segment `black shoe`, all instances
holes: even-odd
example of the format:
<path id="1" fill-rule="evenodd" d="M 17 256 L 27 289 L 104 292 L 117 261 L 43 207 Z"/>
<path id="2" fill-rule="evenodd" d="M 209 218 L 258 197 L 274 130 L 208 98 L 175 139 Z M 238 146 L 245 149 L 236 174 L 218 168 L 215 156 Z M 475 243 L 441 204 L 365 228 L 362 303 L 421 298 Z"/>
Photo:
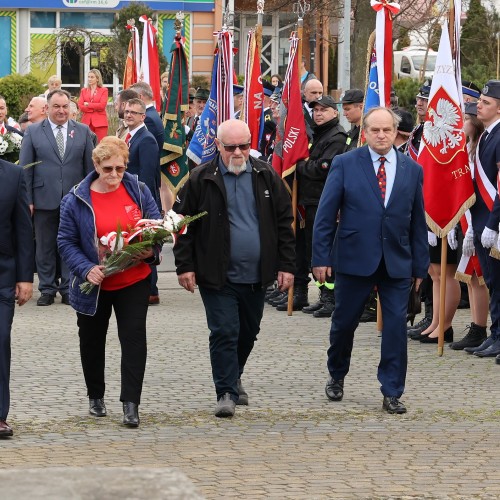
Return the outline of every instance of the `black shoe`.
<path id="1" fill-rule="evenodd" d="M 490 335 L 483 343 L 476 347 L 470 347 L 464 348 L 464 352 L 466 352 L 470 354 L 472 354 L 475 352 L 484 350 L 488 348 L 494 343 L 494 339 Z"/>
<path id="2" fill-rule="evenodd" d="M 226 393 L 217 401 L 217 405 L 213 414 L 217 417 L 222 418 L 230 417 L 234 416 L 236 403 L 231 398 L 230 393 Z"/>
<path id="3" fill-rule="evenodd" d="M 269 300 L 268 302 L 271 306 L 276 307 L 277 305 L 282 303 L 283 301 L 287 301 L 288 293 L 289 292 L 279 292 L 279 294 L 274 298 Z"/>
<path id="4" fill-rule="evenodd" d="M 37 301 L 37 306 L 49 306 L 53 304 L 54 302 L 54 296 L 49 294 L 46 294 L 42 293 L 42 294 Z"/>
<path id="5" fill-rule="evenodd" d="M 411 334 L 416 334 L 416 333 L 420 334 L 424 331 L 431 325 L 432 320 L 433 319 L 429 317 L 425 317 L 421 320 L 418 323 L 412 327 L 408 327 L 407 330 L 407 334 L 410 338 Z"/>
<path id="6" fill-rule="evenodd" d="M 300 292 L 298 294 L 294 291 L 293 300 L 293 311 L 300 311 L 304 307 L 310 306 L 307 298 L 307 293 Z M 284 302 L 279 303 L 276 307 L 276 311 L 288 311 L 288 293 Z"/>
<path id="7" fill-rule="evenodd" d="M 496 359 L 496 364 L 500 365 L 500 354 L 498 355 L 497 355 L 495 359 Z"/>
<path id="8" fill-rule="evenodd" d="M 270 285 L 272 286 L 267 287 L 265 293 L 265 299 L 267 302 L 267 300 L 272 293 L 276 290 L 276 286 L 274 285 Z"/>
<path id="9" fill-rule="evenodd" d="M 403 403 L 401 403 L 397 397 L 393 396 L 392 397 L 388 396 L 384 396 L 383 401 L 383 408 L 387 413 L 392 414 L 403 414 L 407 412 L 407 410 Z"/>
<path id="10" fill-rule="evenodd" d="M 321 309 L 319 309 L 313 313 L 313 316 L 317 318 L 330 318 L 332 315 L 334 311 L 335 307 L 335 303 L 333 302 L 326 302 Z"/>
<path id="11" fill-rule="evenodd" d="M 123 425 L 130 427 L 139 427 L 139 422 L 138 405 L 132 402 L 123 402 L 123 414 L 124 412 L 123 421 Z"/>
<path id="12" fill-rule="evenodd" d="M 449 327 L 444 333 L 444 341 L 447 342 L 453 342 L 453 336 L 454 332 L 452 327 Z M 422 343 L 428 343 L 437 344 L 438 342 L 438 337 L 431 337 L 427 335 L 419 341 Z"/>
<path id="13" fill-rule="evenodd" d="M 318 300 L 318 301 L 306 307 L 304 307 L 302 308 L 302 312 L 308 314 L 312 314 L 323 307 L 323 302 L 320 300 Z"/>
<path id="14" fill-rule="evenodd" d="M 431 332 L 424 334 L 418 333 L 416 332 L 408 336 L 411 340 L 420 341 L 421 341 L 429 336 Z"/>
<path id="15" fill-rule="evenodd" d="M 89 399 L 89 413 L 94 416 L 99 417 L 103 417 L 107 415 L 106 407 L 103 398 L 99 398 L 97 399 Z"/>
<path id="16" fill-rule="evenodd" d="M 489 347 L 483 350 L 477 351 L 473 353 L 474 355 L 482 358 L 483 357 L 495 357 L 500 354 L 500 340 L 495 340 Z"/>
<path id="17" fill-rule="evenodd" d="M 13 436 L 13 430 L 5 420 L 0 420 L 0 438 L 5 438 Z"/>
<path id="18" fill-rule="evenodd" d="M 451 343 L 449 347 L 454 350 L 461 350 L 472 347 L 472 348 L 477 347 L 483 343 L 486 339 L 486 327 L 482 327 L 472 322 L 466 329 L 470 330 L 468 332 L 460 341 Z"/>
<path id="19" fill-rule="evenodd" d="M 249 402 L 248 394 L 247 393 L 242 385 L 241 379 L 237 379 L 237 386 L 239 397 L 239 398 L 236 404 L 239 405 L 243 405 L 248 406 Z"/>
<path id="20" fill-rule="evenodd" d="M 66 305 L 70 305 L 70 301 L 69 294 L 67 293 L 63 294 L 62 293 L 61 303 Z"/>
<path id="21" fill-rule="evenodd" d="M 265 301 L 269 303 L 271 302 L 269 301 L 275 300 L 282 292 L 277 288 L 276 287 L 273 291 L 269 292 L 269 295 L 266 291 Z"/>
<path id="22" fill-rule="evenodd" d="M 343 386 L 344 388 L 344 379 L 334 380 L 331 376 L 327 382 L 325 388 L 325 392 L 329 400 L 334 401 L 341 401 L 343 397 L 344 393 Z"/>

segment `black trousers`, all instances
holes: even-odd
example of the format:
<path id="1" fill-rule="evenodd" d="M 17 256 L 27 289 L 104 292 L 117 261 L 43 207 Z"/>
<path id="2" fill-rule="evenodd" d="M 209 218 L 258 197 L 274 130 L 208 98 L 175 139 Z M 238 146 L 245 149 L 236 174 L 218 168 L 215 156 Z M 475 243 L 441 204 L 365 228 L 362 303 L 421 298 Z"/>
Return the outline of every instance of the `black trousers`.
<path id="1" fill-rule="evenodd" d="M 263 314 L 265 290 L 259 285 L 227 283 L 221 290 L 217 290 L 199 286 L 200 293 L 205 307 L 208 327 L 210 331 L 209 344 L 213 378 L 218 400 L 226 393 L 230 394 L 232 399 L 237 403 L 238 399 L 237 379 L 241 378 L 245 365 L 260 331 L 260 324 Z"/>
<path id="2" fill-rule="evenodd" d="M 105 391 L 105 348 L 107 332 L 112 309 L 115 311 L 122 354 L 121 361 L 121 389 L 120 400 L 140 404 L 147 354 L 146 331 L 146 321 L 150 288 L 150 277 L 125 288 L 113 291 L 100 291 L 97 310 L 94 316 L 90 316 L 77 313 L 80 342 L 80 352 L 83 371 L 89 398 L 94 399 L 103 398 Z"/>

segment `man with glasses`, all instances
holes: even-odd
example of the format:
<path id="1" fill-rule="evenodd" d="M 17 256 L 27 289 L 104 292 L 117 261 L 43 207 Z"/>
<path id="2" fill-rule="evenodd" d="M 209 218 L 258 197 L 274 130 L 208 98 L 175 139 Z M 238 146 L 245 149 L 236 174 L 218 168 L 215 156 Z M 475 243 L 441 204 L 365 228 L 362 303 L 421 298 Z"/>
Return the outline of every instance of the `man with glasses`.
<path id="1" fill-rule="evenodd" d="M 146 111 L 146 105 L 140 98 L 134 98 L 127 101 L 124 111 L 124 121 L 128 128 L 128 132 L 125 138 L 125 142 L 129 145 L 129 153 L 128 172 L 137 175 L 140 181 L 144 182 L 150 190 L 158 206 L 158 208 L 161 212 L 160 191 L 160 161 L 158 144 L 154 135 L 149 131 L 145 125 Z M 157 273 L 156 266 L 151 266 L 151 288 L 149 300 L 150 305 L 156 305 L 160 303 L 159 292 L 157 286 Z"/>
<path id="2" fill-rule="evenodd" d="M 232 119 L 222 123 L 218 128 L 216 142 L 219 153 L 215 159 L 194 169 L 178 196 L 178 201 L 173 209 L 184 214 L 194 214 L 204 211 L 208 214 L 191 225 L 187 233 L 178 237 L 174 250 L 179 285 L 193 293 L 197 284 L 205 307 L 210 336 L 209 342 L 212 371 L 218 401 L 215 411 L 216 417 L 230 417 L 234 415 L 236 404 L 248 406 L 248 395 L 241 384 L 241 376 L 258 334 L 263 311 L 266 286 L 276 279 L 281 289 L 286 291 L 293 283 L 293 273 L 295 269 L 294 237 L 291 227 L 292 215 L 290 198 L 281 180 L 269 164 L 250 157 L 251 134 L 244 121 Z"/>
<path id="3" fill-rule="evenodd" d="M 92 159 L 93 145 L 89 127 L 69 119 L 71 94 L 64 90 L 59 89 L 50 92 L 47 97 L 48 108 L 47 113 L 48 117 L 37 123 L 30 125 L 26 130 L 21 148 L 19 164 L 24 166 L 36 162 L 41 162 L 25 170 L 28 198 L 33 218 L 36 243 L 36 265 L 41 295 L 37 302 L 37 306 L 49 306 L 54 303 L 54 299 L 57 292 L 61 294 L 63 304 L 69 305 L 69 272 L 67 266 L 60 260 L 57 248 L 57 233 L 59 224 L 60 204 L 63 197 L 90 172 L 94 169 Z M 58 276 L 59 262 L 61 278 L 59 282 Z"/>

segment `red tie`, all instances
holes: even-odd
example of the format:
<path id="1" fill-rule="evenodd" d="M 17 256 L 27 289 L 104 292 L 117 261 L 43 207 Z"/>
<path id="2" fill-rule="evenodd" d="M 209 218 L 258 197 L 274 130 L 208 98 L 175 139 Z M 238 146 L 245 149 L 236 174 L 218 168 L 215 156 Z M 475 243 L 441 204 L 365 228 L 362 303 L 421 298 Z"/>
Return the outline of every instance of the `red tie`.
<path id="1" fill-rule="evenodd" d="M 0 130 L 0 135 L 4 135 L 6 133 L 6 129 L 4 125 L 2 123 Z"/>
<path id="2" fill-rule="evenodd" d="M 129 144 L 129 142 L 131 138 L 131 134 L 129 133 L 128 132 L 125 138 L 125 141 L 128 146 Z"/>
<path id="3" fill-rule="evenodd" d="M 382 156 L 382 157 L 379 158 L 380 164 L 378 169 L 377 176 L 379 186 L 381 193 L 382 201 L 385 201 L 386 187 L 386 175 L 385 164 L 386 158 Z"/>

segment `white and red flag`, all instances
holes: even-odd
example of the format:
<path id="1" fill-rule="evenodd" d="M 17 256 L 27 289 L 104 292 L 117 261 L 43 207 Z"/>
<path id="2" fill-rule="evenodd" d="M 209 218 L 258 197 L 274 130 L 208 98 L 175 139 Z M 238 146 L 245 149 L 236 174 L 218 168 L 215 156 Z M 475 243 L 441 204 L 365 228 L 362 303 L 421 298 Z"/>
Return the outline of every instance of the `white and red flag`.
<path id="1" fill-rule="evenodd" d="M 444 237 L 458 222 L 467 209 L 474 203 L 475 197 L 463 128 L 463 117 L 448 32 L 448 25 L 446 21 L 443 26 L 432 84 L 431 88 L 418 159 L 424 170 L 424 201 L 428 226 L 439 237 Z"/>
<path id="2" fill-rule="evenodd" d="M 256 34 L 254 30 L 250 30 L 248 34 L 247 54 L 246 58 L 245 79 L 243 109 L 243 118 L 250 129 L 252 141 L 251 148 L 257 150 L 259 149 L 260 138 L 262 133 L 263 117 L 263 101 L 264 97 L 262 79 L 260 59 L 260 50 L 256 38 Z"/>
<path id="3" fill-rule="evenodd" d="M 151 86 L 153 93 L 153 97 L 157 111 L 161 112 L 160 78 L 160 72 L 159 55 L 156 35 L 157 31 L 150 20 L 144 15 L 138 19 L 144 24 L 143 38 L 142 43 L 141 79 Z"/>
<path id="4" fill-rule="evenodd" d="M 295 31 L 291 33 L 290 43 L 289 60 L 284 82 L 280 110 L 280 121 L 277 128 L 276 143 L 272 161 L 272 165 L 279 175 L 283 178 L 294 172 L 297 161 L 309 158 L 309 141 L 307 135 L 300 89 L 299 65 L 297 56 L 299 40 Z"/>
<path id="5" fill-rule="evenodd" d="M 129 44 L 125 66 L 123 81 L 123 88 L 126 89 L 128 88 L 139 80 L 140 68 L 139 34 L 137 28 L 132 24 L 127 24 L 126 29 L 130 31 L 132 35 Z"/>
<path id="6" fill-rule="evenodd" d="M 224 28 L 222 31 L 215 33 L 217 37 L 218 54 L 217 67 L 217 126 L 223 122 L 234 117 L 234 98 L 233 85 L 234 81 L 233 48 L 233 43 L 232 34 Z"/>
<path id="7" fill-rule="evenodd" d="M 371 6 L 377 13 L 376 17 L 375 46 L 377 57 L 378 87 L 380 106 L 390 107 L 390 98 L 393 70 L 392 26 L 393 22 L 393 16 L 400 12 L 400 4 L 386 0 L 371 0 Z"/>

